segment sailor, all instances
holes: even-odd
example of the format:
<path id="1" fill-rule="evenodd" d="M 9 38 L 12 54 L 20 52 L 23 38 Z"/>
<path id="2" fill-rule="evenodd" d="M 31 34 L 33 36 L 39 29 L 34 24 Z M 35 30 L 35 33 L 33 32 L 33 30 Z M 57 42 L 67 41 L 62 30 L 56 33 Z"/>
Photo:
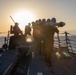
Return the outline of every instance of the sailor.
<path id="1" fill-rule="evenodd" d="M 30 35 L 31 35 L 31 29 L 30 25 L 32 24 L 28 23 L 29 24 L 25 26 L 25 36 Z"/>
<path id="2" fill-rule="evenodd" d="M 58 25 L 58 27 L 62 27 L 66 24 L 64 22 L 60 22 L 56 25 Z"/>
<path id="3" fill-rule="evenodd" d="M 39 25 L 39 20 L 36 20 L 35 23 L 37 25 Z"/>
<path id="4" fill-rule="evenodd" d="M 41 24 L 41 19 L 39 19 L 39 24 Z"/>
<path id="5" fill-rule="evenodd" d="M 54 36 L 55 32 L 58 33 L 59 33 L 59 31 L 55 26 L 47 25 L 49 26 L 44 26 L 44 34 L 45 34 L 43 42 L 44 46 L 44 51 L 45 59 L 50 65 L 51 67 L 51 59 L 53 50 L 54 40 Z"/>
<path id="6" fill-rule="evenodd" d="M 50 25 L 55 26 L 56 24 L 56 18 L 51 18 L 53 19 L 48 18 L 50 19 L 47 19 L 47 25 Z"/>
<path id="7" fill-rule="evenodd" d="M 49 19 L 47 19 L 47 25 L 52 25 L 51 22 L 51 20 Z"/>
<path id="8" fill-rule="evenodd" d="M 52 18 L 52 22 L 56 23 L 56 18 Z"/>
<path id="9" fill-rule="evenodd" d="M 15 49 L 18 45 L 19 47 L 20 42 L 22 42 L 23 33 L 22 32 L 18 26 L 18 23 L 15 23 L 14 27 L 12 27 L 12 32 L 14 33 L 11 33 L 15 35 L 10 37 L 9 46 L 10 49 Z"/>
<path id="10" fill-rule="evenodd" d="M 13 30 L 14 36 L 19 36 L 20 33 L 22 36 L 22 32 L 18 26 L 20 24 L 16 23 L 15 22 L 15 27 L 14 25 Z"/>
<path id="11" fill-rule="evenodd" d="M 44 17 L 41 22 L 41 25 L 46 25 L 46 19 Z"/>

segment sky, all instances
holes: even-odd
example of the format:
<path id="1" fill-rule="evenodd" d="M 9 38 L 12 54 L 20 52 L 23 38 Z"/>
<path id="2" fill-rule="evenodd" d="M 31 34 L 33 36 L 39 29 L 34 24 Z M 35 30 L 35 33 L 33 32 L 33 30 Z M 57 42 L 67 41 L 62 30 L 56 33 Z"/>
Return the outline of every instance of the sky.
<path id="1" fill-rule="evenodd" d="M 46 19 L 50 18 L 50 19 L 54 17 L 56 18 L 57 22 L 61 22 L 59 21 L 65 22 L 66 25 L 64 27 L 60 28 L 57 28 L 61 31 L 60 32 L 68 31 L 67 32 L 74 34 L 76 34 L 76 25 L 75 27 L 76 23 L 76 0 L 0 0 L 0 32 L 8 32 L 6 31 L 10 30 L 10 25 L 14 25 L 13 21 L 11 20 L 10 16 L 12 16 L 12 17 L 15 21 L 16 22 L 20 21 L 19 22 L 20 26 L 21 27 L 23 27 L 20 29 L 24 30 L 25 25 L 28 23 L 36 20 L 45 18 Z M 21 22 L 23 21 L 25 23 L 20 23 Z M 22 13 L 25 15 L 20 14 Z M 19 20 L 17 20 L 18 18 Z"/>

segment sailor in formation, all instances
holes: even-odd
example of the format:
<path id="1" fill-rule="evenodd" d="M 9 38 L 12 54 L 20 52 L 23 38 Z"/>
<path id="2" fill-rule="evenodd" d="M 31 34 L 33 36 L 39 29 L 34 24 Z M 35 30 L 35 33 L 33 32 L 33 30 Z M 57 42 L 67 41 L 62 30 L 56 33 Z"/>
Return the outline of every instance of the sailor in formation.
<path id="1" fill-rule="evenodd" d="M 65 24 L 64 22 L 60 22 L 58 23 L 56 22 L 56 18 L 48 19 L 47 20 L 46 19 L 42 19 L 43 20 L 40 19 L 35 21 L 35 22 L 32 22 L 32 25 L 33 25 L 33 35 L 36 38 L 36 40 L 39 40 L 37 42 L 39 42 L 39 43 L 43 41 L 43 45 L 42 46 L 43 46 L 43 49 L 41 48 L 42 49 L 41 51 L 43 55 L 45 56 L 45 60 L 51 65 L 51 57 L 52 57 L 52 52 L 53 52 L 53 45 L 54 45 L 54 34 L 55 34 L 55 32 L 58 34 L 59 32 L 58 28 L 57 28 L 57 25 L 58 27 L 63 27 Z M 41 47 L 40 45 L 37 46 L 39 48 L 39 46 Z M 41 44 L 42 44 L 42 43 Z"/>
<path id="2" fill-rule="evenodd" d="M 31 26 L 30 28 L 31 24 L 29 22 L 28 25 L 25 26 L 25 36 L 30 35 L 31 35 Z"/>

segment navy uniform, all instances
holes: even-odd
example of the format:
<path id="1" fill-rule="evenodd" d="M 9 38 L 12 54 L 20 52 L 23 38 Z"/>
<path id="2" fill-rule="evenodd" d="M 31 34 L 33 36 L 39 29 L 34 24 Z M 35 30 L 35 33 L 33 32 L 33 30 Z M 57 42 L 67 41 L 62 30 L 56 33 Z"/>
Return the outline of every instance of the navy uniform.
<path id="1" fill-rule="evenodd" d="M 47 25 L 49 26 L 44 26 L 44 35 L 45 33 L 44 40 L 44 52 L 45 58 L 48 63 L 51 63 L 51 56 L 53 51 L 54 39 L 54 35 L 55 31 L 57 33 L 59 33 L 59 31 L 55 26 Z"/>
<path id="2" fill-rule="evenodd" d="M 15 36 L 18 36 L 20 33 L 22 36 L 22 32 L 18 26 L 18 23 L 15 23 L 15 26 L 13 28 L 13 32 Z"/>
<path id="3" fill-rule="evenodd" d="M 30 25 L 31 24 L 25 26 L 25 36 L 30 35 L 31 35 L 31 29 Z"/>

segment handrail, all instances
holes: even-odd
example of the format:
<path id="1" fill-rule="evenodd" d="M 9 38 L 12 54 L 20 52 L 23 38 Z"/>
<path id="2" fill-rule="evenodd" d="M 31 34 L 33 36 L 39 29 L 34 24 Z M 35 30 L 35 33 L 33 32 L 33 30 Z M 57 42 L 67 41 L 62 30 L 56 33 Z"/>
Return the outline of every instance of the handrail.
<path id="1" fill-rule="evenodd" d="M 68 35 L 76 36 L 75 34 L 68 33 L 70 34 Z"/>
<path id="2" fill-rule="evenodd" d="M 75 39 L 71 39 L 73 38 L 69 36 L 76 36 L 76 35 L 68 33 L 66 31 L 63 33 L 58 33 L 61 34 L 65 34 L 64 39 L 61 39 L 59 35 L 57 36 L 55 36 L 54 40 L 55 38 L 54 43 L 54 47 L 58 48 L 56 47 L 59 46 L 59 47 L 63 45 L 65 45 L 68 49 L 69 52 L 69 46 L 72 53 L 76 52 L 74 48 L 76 48 L 76 42 L 75 44 L 76 40 Z M 63 37 L 63 36 L 62 35 L 62 37 Z M 57 37 L 58 37 L 58 38 L 57 39 Z M 60 43 L 57 43 L 58 42 Z M 56 45 L 57 44 L 59 45 Z"/>
<path id="3" fill-rule="evenodd" d="M 5 44 L 9 45 L 9 38 L 10 34 L 9 36 L 10 32 L 10 31 L 6 32 L 0 32 L 0 35 L 5 34 L 6 34 L 6 36 L 2 36 L 2 38 L 0 38 L 0 46 L 1 48 L 3 44 Z"/>

